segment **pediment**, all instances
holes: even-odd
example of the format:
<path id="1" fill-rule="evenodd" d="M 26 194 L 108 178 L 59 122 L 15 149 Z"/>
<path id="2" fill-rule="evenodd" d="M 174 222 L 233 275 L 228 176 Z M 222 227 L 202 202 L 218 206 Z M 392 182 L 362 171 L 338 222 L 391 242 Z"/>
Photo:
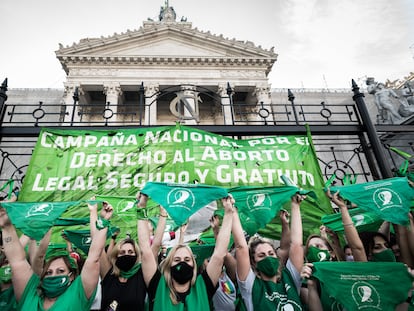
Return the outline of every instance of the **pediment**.
<path id="1" fill-rule="evenodd" d="M 100 57 L 143 57 L 147 56 L 178 57 L 216 57 L 221 58 L 225 57 L 236 58 L 263 58 L 276 60 L 277 54 L 272 50 L 266 50 L 256 46 L 251 42 L 245 42 L 213 35 L 209 32 L 203 32 L 191 27 L 191 23 L 179 23 L 163 24 L 154 22 L 152 23 L 144 22 L 144 26 L 137 30 L 106 37 L 81 39 L 79 43 L 66 47 L 60 46 L 60 48 L 56 53 L 59 58 L 65 56 L 80 56 L 85 57 L 89 56 Z"/>

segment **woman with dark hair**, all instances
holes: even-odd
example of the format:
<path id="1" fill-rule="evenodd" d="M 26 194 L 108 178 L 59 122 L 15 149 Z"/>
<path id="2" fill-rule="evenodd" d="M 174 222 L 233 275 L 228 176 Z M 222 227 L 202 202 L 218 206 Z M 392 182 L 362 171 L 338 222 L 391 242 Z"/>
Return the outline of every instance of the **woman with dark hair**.
<path id="1" fill-rule="evenodd" d="M 386 236 L 379 232 L 360 232 L 359 236 L 364 246 L 365 253 L 368 261 L 387 262 L 395 262 L 396 260 L 394 253 L 390 247 L 389 242 Z"/>
<path id="2" fill-rule="evenodd" d="M 303 260 L 302 223 L 300 213 L 300 204 L 305 197 L 300 195 L 296 195 L 292 198 L 291 209 L 291 224 L 290 231 L 291 235 L 289 253 L 289 257 L 285 266 L 280 264 L 274 246 L 268 241 L 261 239 L 253 239 L 248 245 L 245 239 L 241 223 L 238 214 L 234 213 L 232 231 L 236 250 L 237 270 L 237 279 L 242 296 L 247 310 L 274 310 L 278 309 L 291 310 L 302 310 L 302 305 L 299 296 L 299 291 L 301 283 L 300 271 L 303 265 Z"/>
<path id="3" fill-rule="evenodd" d="M 99 259 L 105 244 L 107 230 L 107 226 L 102 224 L 108 223 L 113 211 L 111 206 L 107 205 L 102 208 L 101 215 L 101 222 L 96 224 L 98 228 L 93 237 L 87 257 L 80 276 L 77 275 L 77 268 L 75 260 L 69 256 L 69 252 L 54 252 L 48 254 L 43 270 L 40 277 L 33 272 L 32 268 L 26 258 L 25 252 L 19 241 L 15 228 L 11 223 L 5 210 L 0 207 L 0 228 L 2 229 L 4 250 L 13 272 L 12 279 L 14 291 L 19 310 L 47 310 L 58 304 L 59 307 L 54 309 L 64 310 L 79 311 L 89 310 L 93 301 L 99 277 Z"/>

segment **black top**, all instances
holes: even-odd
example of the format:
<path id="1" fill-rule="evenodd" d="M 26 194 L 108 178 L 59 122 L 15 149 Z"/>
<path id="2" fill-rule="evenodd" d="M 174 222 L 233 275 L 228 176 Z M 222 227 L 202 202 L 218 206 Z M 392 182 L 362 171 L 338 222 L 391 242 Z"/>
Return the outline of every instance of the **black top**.
<path id="1" fill-rule="evenodd" d="M 104 311 L 108 310 L 109 306 L 114 300 L 117 301 L 118 305 L 116 311 L 144 310 L 144 307 L 146 295 L 146 288 L 141 267 L 133 276 L 128 279 L 126 283 L 123 283 L 118 280 L 118 277 L 112 274 L 112 269 L 108 272 L 102 281 L 102 299 L 101 310 Z"/>

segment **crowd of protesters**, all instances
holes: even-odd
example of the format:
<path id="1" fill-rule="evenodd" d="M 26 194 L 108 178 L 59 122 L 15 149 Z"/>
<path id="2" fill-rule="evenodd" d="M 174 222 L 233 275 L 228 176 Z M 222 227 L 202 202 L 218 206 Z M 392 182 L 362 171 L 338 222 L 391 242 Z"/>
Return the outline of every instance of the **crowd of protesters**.
<path id="1" fill-rule="evenodd" d="M 87 255 L 81 256 L 70 243 L 68 247 L 60 249 L 48 248 L 50 231 L 37 243 L 17 230 L 11 221 L 6 209 L 0 207 L 1 248 L 0 257 L 0 310 L 100 310 L 104 311 L 143 310 L 321 310 L 414 310 L 411 297 L 414 277 L 414 223 L 411 212 L 407 215 L 409 226 L 401 226 L 385 221 L 377 232 L 359 232 L 348 210 L 353 207 L 337 193 L 332 193 L 328 190 L 326 194 L 341 214 L 343 232 L 335 232 L 320 223 L 314 225 L 319 232 L 303 238 L 301 206 L 307 195 L 297 193 L 291 196 L 290 211 L 282 210 L 279 215 L 282 229 L 280 240 L 270 240 L 257 234 L 249 237 L 244 230 L 235 199 L 230 195 L 222 198 L 223 216 L 213 215 L 210 220 L 214 235 L 214 246 L 210 255 L 199 264 L 192 249 L 183 238 L 185 230 L 183 225 L 174 245 L 167 249 L 163 241 L 168 213 L 161 205 L 156 229 L 145 214 L 149 196 L 142 192 L 137 195 L 137 241 L 121 230 L 112 238 L 108 232 L 109 224 L 114 211 L 109 203 L 89 203 L 91 243 Z M 353 282 L 355 296 L 340 297 L 340 291 L 347 282 Z M 373 274 L 386 290 L 371 284 Z M 365 270 L 371 279 L 360 277 Z"/>

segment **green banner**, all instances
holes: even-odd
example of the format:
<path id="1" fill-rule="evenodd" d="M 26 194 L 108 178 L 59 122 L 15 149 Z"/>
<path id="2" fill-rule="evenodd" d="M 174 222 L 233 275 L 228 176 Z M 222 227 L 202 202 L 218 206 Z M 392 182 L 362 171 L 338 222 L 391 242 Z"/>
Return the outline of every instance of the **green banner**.
<path id="1" fill-rule="evenodd" d="M 317 159 L 309 135 L 273 136 L 238 140 L 177 124 L 173 126 L 146 128 L 99 130 L 42 129 L 32 156 L 19 197 L 21 202 L 68 201 L 88 199 L 94 195 L 127 196 L 134 196 L 148 181 L 174 183 L 195 183 L 226 188 L 241 186 L 283 186 L 281 176 L 288 176 L 298 187 L 314 191 L 318 197 L 318 204 L 302 204 L 304 231 L 308 232 L 319 226 L 321 216 L 332 212 L 329 201 L 325 197 L 323 190 L 324 183 Z M 74 217 L 66 212 L 62 217 L 68 218 Z M 272 226 L 272 234 L 279 234 Z M 76 215 L 81 218 L 86 215 Z"/>

